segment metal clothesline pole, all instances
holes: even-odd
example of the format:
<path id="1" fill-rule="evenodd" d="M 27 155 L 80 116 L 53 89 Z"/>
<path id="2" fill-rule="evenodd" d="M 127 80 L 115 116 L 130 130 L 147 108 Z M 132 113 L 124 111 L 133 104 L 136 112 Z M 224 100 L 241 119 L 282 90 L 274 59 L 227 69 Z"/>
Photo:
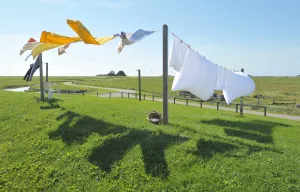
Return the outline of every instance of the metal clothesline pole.
<path id="1" fill-rule="evenodd" d="M 164 124 L 168 124 L 168 27 L 165 23 L 163 26 L 163 33 L 162 31 L 163 36 L 162 40 L 163 40 L 163 77 L 163 122 Z"/>

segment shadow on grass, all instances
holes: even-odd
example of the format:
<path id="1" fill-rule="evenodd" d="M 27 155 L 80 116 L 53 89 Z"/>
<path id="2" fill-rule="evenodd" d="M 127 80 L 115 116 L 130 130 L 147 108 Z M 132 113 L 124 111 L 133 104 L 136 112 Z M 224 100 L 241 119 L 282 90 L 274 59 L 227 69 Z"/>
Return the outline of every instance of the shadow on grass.
<path id="1" fill-rule="evenodd" d="M 229 136 L 238 137 L 245 139 L 252 140 L 261 143 L 273 143 L 272 130 L 273 128 L 277 126 L 281 126 L 288 127 L 288 125 L 280 123 L 270 122 L 257 120 L 253 121 L 235 121 L 218 119 L 214 119 L 212 120 L 206 120 L 201 122 L 203 123 L 216 125 L 221 127 L 225 127 L 224 129 L 225 133 Z"/>
<path id="2" fill-rule="evenodd" d="M 61 101 L 63 100 L 53 98 L 53 99 L 50 100 L 46 99 L 45 98 L 45 103 L 49 104 L 47 105 L 49 106 L 40 106 L 40 109 L 45 110 L 54 109 L 61 108 L 61 106 L 56 102 Z"/>
<path id="3" fill-rule="evenodd" d="M 57 139 L 61 138 L 65 143 L 69 145 L 73 143 L 77 143 L 82 144 L 87 141 L 89 136 L 96 133 L 102 136 L 106 136 L 111 135 L 101 145 L 94 148 L 88 158 L 91 163 L 98 166 L 103 170 L 107 172 L 111 171 L 113 164 L 121 160 L 127 152 L 135 146 L 140 145 L 142 150 L 145 172 L 155 177 L 159 177 L 165 180 L 169 175 L 169 171 L 167 163 L 165 159 L 165 148 L 174 144 L 187 141 L 187 138 L 178 136 L 161 133 L 162 134 L 154 134 L 153 132 L 146 130 L 141 130 L 113 124 L 87 116 L 80 115 L 71 111 L 68 111 L 56 119 L 58 120 L 64 119 L 64 122 L 54 131 L 49 133 L 49 138 L 53 139 Z"/>
<path id="4" fill-rule="evenodd" d="M 191 152 L 195 155 L 201 156 L 203 158 L 207 159 L 212 158 L 214 154 L 219 153 L 225 153 L 229 151 L 237 149 L 238 147 L 235 145 L 223 142 L 217 141 L 200 139 L 197 143 L 197 150 L 193 152 Z"/>

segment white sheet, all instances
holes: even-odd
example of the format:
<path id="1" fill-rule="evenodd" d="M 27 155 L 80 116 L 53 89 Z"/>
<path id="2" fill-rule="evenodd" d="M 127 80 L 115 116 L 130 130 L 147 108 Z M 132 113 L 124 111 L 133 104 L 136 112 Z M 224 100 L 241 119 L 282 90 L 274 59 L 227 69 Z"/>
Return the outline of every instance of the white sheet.
<path id="1" fill-rule="evenodd" d="M 21 55 L 28 50 L 34 50 L 32 49 L 36 47 L 36 46 L 40 44 L 40 42 L 29 42 L 25 44 L 22 48 L 20 52 L 20 56 Z"/>
<path id="2" fill-rule="evenodd" d="M 186 44 L 182 43 L 180 39 L 173 35 L 172 45 L 171 47 L 169 61 L 169 67 L 172 67 L 175 71 L 180 72 L 183 65 L 183 63 L 185 59 L 188 48 L 188 47 Z"/>
<path id="3" fill-rule="evenodd" d="M 225 90 L 225 74 L 226 70 L 224 68 L 217 66 L 218 72 L 218 76 L 217 83 L 215 89 L 216 90 Z"/>
<path id="4" fill-rule="evenodd" d="M 248 76 L 248 74 L 241 72 L 234 72 L 226 70 L 225 80 L 225 84 L 226 90 L 223 91 L 224 97 L 226 101 L 227 104 L 229 104 L 238 97 L 249 96 L 254 92 L 255 88 L 255 84 L 253 80 Z"/>
<path id="5" fill-rule="evenodd" d="M 184 91 L 182 90 L 188 91 L 195 95 L 204 101 L 208 100 L 212 96 L 214 92 L 217 81 L 218 75 L 217 70 L 217 66 L 204 58 L 193 50 L 189 49 L 186 56 L 185 60 L 181 69 L 181 72 L 177 72 L 173 82 L 172 91 Z"/>

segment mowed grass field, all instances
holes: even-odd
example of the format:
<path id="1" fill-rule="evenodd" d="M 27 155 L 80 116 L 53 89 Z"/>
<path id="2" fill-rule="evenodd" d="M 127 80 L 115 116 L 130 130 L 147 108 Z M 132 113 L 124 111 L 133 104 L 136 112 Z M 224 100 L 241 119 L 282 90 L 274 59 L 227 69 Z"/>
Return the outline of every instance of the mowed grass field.
<path id="1" fill-rule="evenodd" d="M 59 100 L 40 102 L 38 93 L 21 93 L 0 91 L 0 160 L 0 191 L 250 191 L 300 191 L 300 168 L 299 164 L 300 152 L 299 140 L 300 130 L 299 122 L 251 115 L 240 117 L 235 113 L 175 105 L 169 105 L 169 125 L 153 125 L 146 120 L 146 114 L 152 110 L 162 111 L 162 104 L 158 102 L 146 101 L 140 102 L 134 99 L 120 98 L 97 98 L 89 95 L 85 97 L 78 95 L 62 95 Z"/>
<path id="2" fill-rule="evenodd" d="M 295 105 L 291 104 L 287 106 L 285 105 L 272 105 L 273 98 L 280 100 L 289 100 L 293 101 L 295 98 L 297 103 L 300 103 L 300 77 L 252 77 L 256 84 L 256 88 L 251 96 L 244 97 L 244 104 L 257 105 L 257 99 L 253 97 L 257 94 L 262 95 L 260 99 L 260 106 L 267 106 L 267 111 L 271 113 L 275 113 L 300 116 L 300 109 L 295 107 Z M 103 93 L 114 92 L 109 90 L 89 88 L 69 86 L 70 85 L 64 85 L 63 82 L 72 82 L 77 85 L 83 85 L 105 87 L 138 90 L 138 77 L 115 77 L 95 76 L 93 77 L 49 77 L 49 82 L 58 82 L 61 89 L 74 90 L 79 90 L 83 89 L 88 90 L 88 94 L 96 95 L 96 91 L 100 94 Z M 163 89 L 162 82 L 162 77 L 142 77 L 141 81 L 142 87 L 142 92 L 148 94 L 153 94 L 157 96 L 161 95 Z M 0 77 L 0 88 L 3 87 L 21 85 L 37 85 L 39 82 L 39 76 L 34 76 L 32 82 L 27 82 L 22 80 L 22 77 Z M 171 92 L 173 77 L 168 77 L 169 89 L 169 95 L 178 96 L 178 92 Z M 235 105 L 227 106 L 224 101 L 221 106 L 231 107 L 235 108 Z M 231 103 L 235 104 L 240 102 L 239 97 Z M 261 109 L 254 109 L 251 107 L 244 107 L 248 110 L 263 110 Z M 207 102 L 206 104 L 216 105 L 216 103 L 211 103 Z M 217 94 L 222 94 L 222 91 L 216 91 Z M 39 88 L 39 86 L 34 86 L 31 88 Z"/>

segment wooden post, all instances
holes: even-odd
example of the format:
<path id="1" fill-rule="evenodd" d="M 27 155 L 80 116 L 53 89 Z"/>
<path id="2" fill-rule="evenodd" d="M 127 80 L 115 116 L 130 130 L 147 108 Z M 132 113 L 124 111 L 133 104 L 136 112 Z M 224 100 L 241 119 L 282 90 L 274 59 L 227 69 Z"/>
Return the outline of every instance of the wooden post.
<path id="1" fill-rule="evenodd" d="M 243 97 L 240 97 L 240 115 L 243 115 Z M 245 73 L 244 72 L 244 69 L 242 67 L 241 72 Z"/>
<path id="2" fill-rule="evenodd" d="M 176 104 L 176 98 L 174 96 L 174 104 Z"/>
<path id="3" fill-rule="evenodd" d="M 123 92 L 121 92 L 121 98 L 123 98 Z"/>
<path id="4" fill-rule="evenodd" d="M 131 93 L 128 93 L 128 98 L 130 98 L 129 94 Z"/>
<path id="5" fill-rule="evenodd" d="M 154 95 L 152 95 L 152 99 L 154 102 Z"/>
<path id="6" fill-rule="evenodd" d="M 188 99 L 186 99 L 186 106 L 188 106 Z"/>
<path id="7" fill-rule="evenodd" d="M 138 71 L 138 80 L 139 94 L 139 101 L 141 101 L 141 72 L 139 68 Z"/>
<path id="8" fill-rule="evenodd" d="M 221 102 L 217 102 L 217 110 L 219 110 L 219 103 Z"/>
<path id="9" fill-rule="evenodd" d="M 48 61 L 46 64 L 46 82 L 48 82 Z"/>
<path id="10" fill-rule="evenodd" d="M 236 113 L 238 113 L 238 105 L 240 104 L 236 104 Z"/>
<path id="11" fill-rule="evenodd" d="M 168 124 L 168 27 L 165 23 L 163 26 L 163 63 L 163 122 L 164 124 Z"/>
<path id="12" fill-rule="evenodd" d="M 200 106 L 202 109 L 202 102 L 204 101 L 200 100 Z"/>
<path id="13" fill-rule="evenodd" d="M 84 97 L 84 92 L 82 92 L 83 94 Z"/>
<path id="14" fill-rule="evenodd" d="M 40 94 L 41 98 L 41 101 L 44 101 L 44 90 L 43 75 L 43 65 L 42 58 L 42 54 L 38 55 L 40 56 L 40 65 L 39 63 L 40 67 L 39 65 L 40 71 L 40 90 L 41 96 Z"/>
<path id="15" fill-rule="evenodd" d="M 98 96 L 98 91 L 97 93 L 97 98 Z"/>
<path id="16" fill-rule="evenodd" d="M 144 95 L 144 101 L 145 99 L 145 93 Z"/>
<path id="17" fill-rule="evenodd" d="M 109 92 L 109 96 L 111 99 L 111 92 Z"/>
<path id="18" fill-rule="evenodd" d="M 266 116 L 267 111 L 267 107 L 265 105 L 264 110 L 264 116 Z"/>

